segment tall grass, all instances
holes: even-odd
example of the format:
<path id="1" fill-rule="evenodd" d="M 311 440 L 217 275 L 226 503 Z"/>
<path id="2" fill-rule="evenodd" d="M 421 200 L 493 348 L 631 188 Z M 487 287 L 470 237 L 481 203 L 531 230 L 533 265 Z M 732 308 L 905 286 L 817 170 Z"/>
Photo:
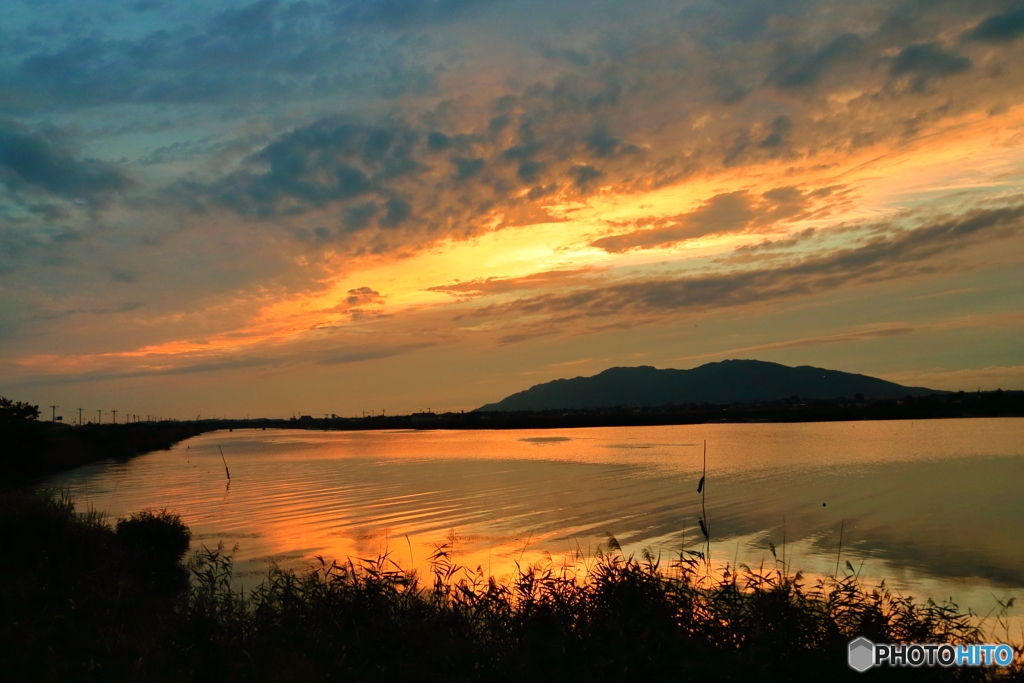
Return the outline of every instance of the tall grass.
<path id="1" fill-rule="evenodd" d="M 148 513 L 110 529 L 94 514 L 76 515 L 66 497 L 38 497 L 12 501 L 8 495 L 0 510 L 0 543 L 20 539 L 17 556 L 3 568 L 2 605 L 13 599 L 13 619 L 4 619 L 1 652 L 16 680 L 293 681 L 297 680 L 410 681 L 579 681 L 664 680 L 740 681 L 947 680 L 1024 680 L 1019 644 L 1015 669 L 878 669 L 859 675 L 846 665 L 847 642 L 860 634 L 878 642 L 980 642 L 986 635 L 955 604 L 919 603 L 895 595 L 884 586 L 866 588 L 852 572 L 811 581 L 782 569 L 727 568 L 710 575 L 704 553 L 690 550 L 665 563 L 647 553 L 638 559 L 624 556 L 613 538 L 598 556 L 561 564 L 550 561 L 521 567 L 504 581 L 457 564 L 452 553 L 454 539 L 437 547 L 423 576 L 403 568 L 387 554 L 372 560 L 331 561 L 322 558 L 306 573 L 272 570 L 260 586 L 248 592 L 235 587 L 230 552 L 203 548 L 187 561 L 191 582 L 178 587 L 161 572 L 143 571 L 137 563 L 165 565 L 180 543 L 180 521 L 165 513 Z M 164 552 L 152 552 L 154 538 L 160 538 Z"/>

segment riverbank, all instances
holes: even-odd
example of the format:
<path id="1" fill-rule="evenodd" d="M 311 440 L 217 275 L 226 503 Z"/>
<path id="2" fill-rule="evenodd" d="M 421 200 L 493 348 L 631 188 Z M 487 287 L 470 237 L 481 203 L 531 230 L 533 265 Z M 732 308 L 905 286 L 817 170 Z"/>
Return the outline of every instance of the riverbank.
<path id="1" fill-rule="evenodd" d="M 368 414 L 357 417 L 333 415 L 321 417 L 304 416 L 287 419 L 264 418 L 246 419 L 208 419 L 193 423 L 209 429 L 298 429 L 340 431 L 431 429 L 469 430 L 534 429 L 657 426 L 730 423 L 792 423 L 943 419 L 991 417 L 1024 417 L 1024 391 L 1001 391 L 935 394 L 901 399 L 863 400 L 844 398 L 824 400 L 793 397 L 779 401 L 759 403 L 663 405 L 659 406 L 618 406 L 596 409 L 570 409 L 527 411 L 485 411 L 397 414 Z"/>
<path id="2" fill-rule="evenodd" d="M 20 423 L 4 425 L 0 435 L 4 445 L 0 468 L 0 486 L 19 486 L 47 476 L 106 458 L 129 458 L 148 452 L 167 449 L 176 443 L 217 428 L 205 423 L 161 422 L 68 426 L 47 422 L 25 421 Z"/>
<path id="3" fill-rule="evenodd" d="M 408 573 L 386 557 L 343 565 L 326 561 L 305 575 L 273 571 L 259 589 L 246 594 L 232 587 L 230 558 L 220 550 L 203 550 L 189 561 L 190 583 L 181 582 L 182 521 L 165 513 L 137 515 L 112 529 L 96 513 L 77 514 L 67 499 L 23 491 L 0 494 L 0 541 L 15 560 L 0 564 L 0 598 L 9 616 L 0 623 L 0 657 L 11 680 L 156 681 L 408 680 L 481 681 L 594 681 L 702 679 L 712 681 L 860 681 L 862 676 L 847 666 L 847 643 L 861 634 L 875 642 L 970 643 L 985 639 L 953 605 L 920 604 L 859 585 L 852 573 L 812 583 L 780 567 L 758 572 L 744 570 L 708 578 L 697 550 L 669 564 L 623 557 L 612 540 L 607 551 L 569 571 L 550 565 L 522 567 L 515 577 L 501 583 L 455 563 L 451 547 L 437 546 L 428 577 Z M 1019 644 L 1015 669 L 954 668 L 878 668 L 870 674 L 878 680 L 1024 680 Z"/>

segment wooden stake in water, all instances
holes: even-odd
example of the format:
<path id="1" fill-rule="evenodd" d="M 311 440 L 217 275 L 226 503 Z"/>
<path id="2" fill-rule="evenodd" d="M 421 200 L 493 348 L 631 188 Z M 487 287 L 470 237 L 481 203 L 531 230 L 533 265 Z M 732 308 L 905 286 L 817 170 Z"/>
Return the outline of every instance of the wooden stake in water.
<path id="1" fill-rule="evenodd" d="M 837 578 L 840 564 L 842 547 L 843 535 L 845 520 L 841 520 L 841 525 L 839 537 L 839 546 L 837 555 L 837 559 L 836 568 L 834 574 L 834 578 Z"/>
<path id="2" fill-rule="evenodd" d="M 698 493 L 702 495 L 701 502 L 701 517 L 699 521 L 700 528 L 706 540 L 705 543 L 705 560 L 710 567 L 710 538 L 705 503 L 706 491 L 705 487 L 706 479 L 706 440 L 704 440 L 703 447 L 703 462 L 702 475 L 698 485 Z"/>
<path id="3" fill-rule="evenodd" d="M 227 478 L 229 481 L 231 478 L 230 473 L 224 456 L 222 448 L 218 444 L 218 448 L 222 457 L 222 461 L 224 465 Z"/>

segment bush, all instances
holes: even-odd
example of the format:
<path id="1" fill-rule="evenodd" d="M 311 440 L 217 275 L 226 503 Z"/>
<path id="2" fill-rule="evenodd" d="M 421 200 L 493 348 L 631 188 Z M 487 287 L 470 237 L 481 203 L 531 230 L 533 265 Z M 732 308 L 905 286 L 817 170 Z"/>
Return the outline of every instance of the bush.
<path id="1" fill-rule="evenodd" d="M 165 565 L 173 565 L 179 562 L 188 550 L 191 537 L 191 532 L 178 515 L 164 510 L 157 512 L 146 510 L 135 514 L 127 518 L 119 518 L 116 527 L 116 537 L 124 548 L 142 557 L 147 561 Z"/>

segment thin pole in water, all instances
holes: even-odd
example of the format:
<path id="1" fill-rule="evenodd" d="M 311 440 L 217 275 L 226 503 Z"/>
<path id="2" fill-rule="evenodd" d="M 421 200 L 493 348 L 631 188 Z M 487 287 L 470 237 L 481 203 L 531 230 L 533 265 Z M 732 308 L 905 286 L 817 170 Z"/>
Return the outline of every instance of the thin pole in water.
<path id="1" fill-rule="evenodd" d="M 702 475 L 698 485 L 697 491 L 701 496 L 701 516 L 698 523 L 705 538 L 705 561 L 710 568 L 710 535 L 707 521 L 707 517 L 705 504 L 706 490 L 705 486 L 706 480 L 706 438 L 703 443 L 703 458 Z"/>
<path id="2" fill-rule="evenodd" d="M 231 478 L 230 474 L 223 452 L 222 447 L 218 444 L 218 448 L 222 457 L 222 461 L 224 465 L 227 478 L 229 481 Z"/>
<path id="3" fill-rule="evenodd" d="M 845 520 L 841 520 L 841 525 L 839 537 L 839 546 L 837 555 L 837 559 L 836 568 L 834 574 L 834 578 L 837 578 L 841 557 L 842 543 L 843 539 L 843 535 Z"/>

